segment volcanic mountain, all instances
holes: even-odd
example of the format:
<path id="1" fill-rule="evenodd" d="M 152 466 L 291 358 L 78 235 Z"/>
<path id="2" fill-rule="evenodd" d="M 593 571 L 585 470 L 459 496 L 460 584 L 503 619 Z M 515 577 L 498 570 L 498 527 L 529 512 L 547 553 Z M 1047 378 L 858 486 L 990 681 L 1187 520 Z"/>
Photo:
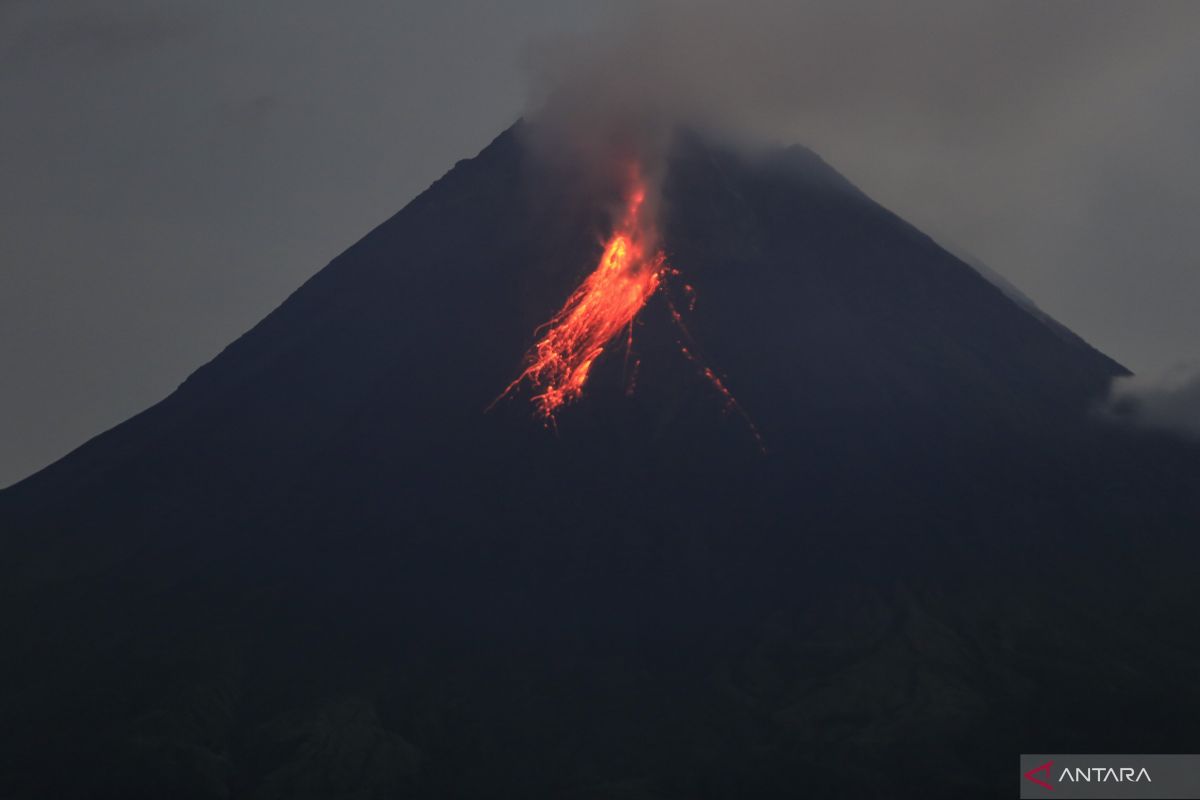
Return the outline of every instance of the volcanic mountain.
<path id="1" fill-rule="evenodd" d="M 545 425 L 518 379 L 538 334 L 597 263 L 622 198 L 571 167 L 541 158 L 519 123 L 351 247 L 166 399 L 0 495 L 3 603 L 1 796 L 70 798 L 256 798 L 493 797 L 620 798 L 1010 796 L 1018 752 L 1195 752 L 1197 633 L 1194 583 L 1200 454 L 1195 446 L 1107 425 L 1091 413 L 1122 368 L 1050 319 L 1029 310 L 800 147 L 744 155 L 693 132 L 679 132 L 668 151 L 658 212 L 659 246 L 677 276 L 647 296 L 628 333 L 587 365 L 587 389 Z M 672 315 L 685 305 L 687 341 Z"/>

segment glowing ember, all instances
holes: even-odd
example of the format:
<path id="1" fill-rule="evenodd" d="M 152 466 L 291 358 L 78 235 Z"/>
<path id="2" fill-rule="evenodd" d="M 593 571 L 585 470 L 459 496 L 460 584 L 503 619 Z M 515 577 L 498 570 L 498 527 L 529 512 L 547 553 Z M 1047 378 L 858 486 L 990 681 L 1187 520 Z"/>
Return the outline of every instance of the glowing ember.
<path id="1" fill-rule="evenodd" d="M 540 392 L 533 397 L 539 416 L 549 424 L 553 423 L 555 411 L 581 395 L 594 362 L 623 330 L 628 329 L 627 348 L 632 344 L 632 322 L 650 297 L 657 291 L 666 272 L 664 253 L 648 247 L 653 238 L 651 231 L 642 224 L 641 213 L 645 198 L 645 187 L 636 179 L 623 219 L 608 241 L 598 266 L 570 296 L 561 310 L 537 330 L 544 333 L 529 355 L 526 368 L 502 393 L 501 398 L 526 380 Z"/>
<path id="2" fill-rule="evenodd" d="M 540 337 L 527 356 L 524 371 L 497 397 L 497 402 L 526 381 L 538 392 L 532 398 L 539 417 L 549 426 L 554 426 L 556 411 L 581 396 L 593 365 L 611 343 L 625 341 L 626 395 L 634 392 L 640 361 L 628 364 L 633 350 L 633 328 L 636 317 L 649 300 L 678 271 L 667 266 L 665 254 L 657 246 L 657 236 L 653 225 L 642 218 L 646 191 L 637 169 L 632 169 L 632 188 L 622 219 L 606 244 L 598 265 L 550 320 L 534 331 Z M 669 293 L 666 301 L 679 335 L 677 342 L 681 353 L 722 397 L 725 411 L 739 414 L 744 420 L 759 448 L 765 452 L 762 436 L 719 376 L 695 354 L 695 343 Z M 692 285 L 682 284 L 688 312 L 694 310 L 696 298 Z"/>
<path id="3" fill-rule="evenodd" d="M 724 401 L 723 409 L 725 413 L 736 413 L 743 419 L 760 451 L 766 453 L 765 442 L 756 426 L 721 379 L 712 368 L 703 363 L 685 342 L 693 341 L 682 316 L 669 297 L 668 302 L 672 319 L 681 335 L 681 339 L 677 342 L 683 356 L 696 366 L 700 373 L 713 387 Z M 690 285 L 685 285 L 690 310 L 694 310 L 695 300 L 695 293 Z"/>

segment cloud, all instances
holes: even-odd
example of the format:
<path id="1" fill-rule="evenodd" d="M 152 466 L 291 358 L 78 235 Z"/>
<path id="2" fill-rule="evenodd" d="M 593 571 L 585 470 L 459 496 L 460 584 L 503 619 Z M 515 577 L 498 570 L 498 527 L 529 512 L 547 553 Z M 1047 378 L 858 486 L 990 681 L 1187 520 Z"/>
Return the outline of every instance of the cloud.
<path id="1" fill-rule="evenodd" d="M 1194 144 L 1200 134 L 1200 3 L 1056 2 L 808 2 L 684 0 L 614 0 L 605 27 L 537 42 L 526 56 L 531 108 L 551 111 L 573 141 L 605 139 L 631 119 L 650 129 L 681 120 L 749 141 L 808 145 L 876 199 L 940 241 L 959 242 L 1076 332 L 1119 361 L 1141 369 L 1160 369 L 1186 355 L 1186 344 L 1200 339 L 1200 317 L 1190 308 L 1200 291 L 1200 271 L 1187 247 L 1200 209 L 1200 164 Z"/>
<path id="2" fill-rule="evenodd" d="M 745 1 L 737 4 L 700 0 L 652 0 L 648 2 L 619 2 L 605 30 L 544 41 L 532 47 L 528 58 L 535 105 L 558 93 L 576 98 L 574 110 L 592 122 L 638 114 L 709 122 L 739 131 L 774 136 L 800 122 L 819 130 L 823 118 L 833 125 L 869 121 L 889 134 L 914 127 L 936 138 L 993 135 L 992 125 L 1015 110 L 1068 111 L 1063 96 L 1146 57 L 1147 33 L 1165 52 L 1184 47 L 1184 34 L 1200 15 L 1183 7 L 1139 9 L 1113 3 L 1007 4 L 969 0 L 896 4 Z"/>
<path id="3" fill-rule="evenodd" d="M 1160 376 L 1151 377 L 1131 376 L 1118 378 L 1114 381 L 1107 407 L 1109 417 L 1144 428 L 1171 431 L 1200 440 L 1200 363 L 1179 367 Z"/>

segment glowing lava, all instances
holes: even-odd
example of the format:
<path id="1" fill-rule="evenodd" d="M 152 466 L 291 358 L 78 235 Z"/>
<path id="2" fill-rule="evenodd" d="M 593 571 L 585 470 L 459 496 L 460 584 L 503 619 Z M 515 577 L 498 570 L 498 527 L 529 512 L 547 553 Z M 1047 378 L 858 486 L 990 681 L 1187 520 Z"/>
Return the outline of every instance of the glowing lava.
<path id="1" fill-rule="evenodd" d="M 668 266 L 653 223 L 643 218 L 646 190 L 637 168 L 631 169 L 631 189 L 621 220 L 606 243 L 598 265 L 568 298 L 561 309 L 534 332 L 539 338 L 527 356 L 522 373 L 497 397 L 498 402 L 526 381 L 534 388 L 533 401 L 537 414 L 547 426 L 554 426 L 556 412 L 582 395 L 594 362 L 615 342 L 624 342 L 627 378 L 626 394 L 632 394 L 640 363 L 636 359 L 630 372 L 628 361 L 633 349 L 633 328 L 636 317 L 651 297 L 679 272 Z M 693 338 L 668 291 L 667 303 L 671 319 L 678 331 L 677 344 L 681 353 L 722 398 L 725 412 L 741 415 L 759 448 L 765 452 L 762 436 L 719 376 L 697 356 Z M 690 285 L 682 285 L 689 312 L 695 309 L 695 292 Z"/>
<path id="2" fill-rule="evenodd" d="M 641 220 L 646 188 L 635 176 L 635 188 L 631 193 L 621 222 L 608 240 L 598 266 L 568 298 L 561 310 L 535 332 L 542 335 L 528 356 L 526 369 L 502 393 L 501 398 L 526 380 L 539 392 L 532 397 L 539 416 L 550 425 L 556 411 L 581 395 L 594 362 L 624 329 L 628 329 L 627 340 L 631 342 L 633 320 L 649 299 L 658 289 L 667 271 L 663 252 L 653 247 L 653 231 Z"/>

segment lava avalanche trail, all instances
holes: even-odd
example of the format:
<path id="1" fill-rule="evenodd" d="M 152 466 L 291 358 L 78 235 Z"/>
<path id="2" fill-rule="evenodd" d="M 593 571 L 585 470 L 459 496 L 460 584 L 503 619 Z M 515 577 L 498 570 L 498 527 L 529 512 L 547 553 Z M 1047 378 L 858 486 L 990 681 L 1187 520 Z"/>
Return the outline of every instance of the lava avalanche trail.
<path id="1" fill-rule="evenodd" d="M 537 415 L 547 426 L 554 427 L 556 412 L 582 395 L 594 362 L 615 342 L 625 344 L 627 393 L 632 393 L 640 364 L 635 358 L 631 373 L 628 364 L 633 348 L 634 320 L 652 296 L 679 272 L 667 265 L 665 253 L 659 248 L 656 226 L 645 214 L 646 186 L 636 166 L 631 171 L 631 189 L 618 225 L 607 241 L 597 266 L 567 299 L 561 309 L 535 330 L 536 342 L 527 355 L 523 370 L 501 393 L 496 403 L 527 381 L 535 393 L 532 398 Z M 671 320 L 680 332 L 679 350 L 722 397 L 725 411 L 741 415 L 761 450 L 764 444 L 758 430 L 716 372 L 696 357 L 692 337 L 673 301 L 667 299 Z M 693 287 L 684 285 L 690 311 L 695 301 Z"/>

